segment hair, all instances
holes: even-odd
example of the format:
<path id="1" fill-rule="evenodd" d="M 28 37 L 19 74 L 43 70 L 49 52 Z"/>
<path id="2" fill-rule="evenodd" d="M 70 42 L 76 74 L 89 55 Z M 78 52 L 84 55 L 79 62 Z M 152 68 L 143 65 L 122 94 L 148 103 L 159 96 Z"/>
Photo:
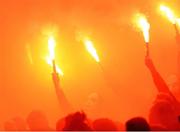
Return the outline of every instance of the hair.
<path id="1" fill-rule="evenodd" d="M 65 125 L 63 129 L 65 131 L 88 131 L 92 130 L 88 124 L 87 121 L 86 114 L 83 112 L 78 112 L 71 114 L 65 117 Z"/>
<path id="2" fill-rule="evenodd" d="M 126 124 L 126 130 L 129 131 L 150 131 L 150 127 L 146 120 L 144 118 L 140 117 L 136 117 L 134 118 L 133 118 L 127 121 Z"/>

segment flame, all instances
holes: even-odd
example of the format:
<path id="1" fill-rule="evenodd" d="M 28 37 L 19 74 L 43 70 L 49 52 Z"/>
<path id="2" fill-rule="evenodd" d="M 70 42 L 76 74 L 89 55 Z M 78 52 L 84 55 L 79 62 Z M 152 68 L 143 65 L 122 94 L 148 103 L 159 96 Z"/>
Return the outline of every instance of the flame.
<path id="1" fill-rule="evenodd" d="M 52 59 L 49 58 L 51 57 L 46 57 L 46 61 L 48 65 L 49 64 L 52 68 L 53 66 Z M 56 69 L 57 73 L 61 75 L 62 77 L 64 75 L 63 71 L 56 65 Z"/>
<path id="2" fill-rule="evenodd" d="M 146 17 L 142 15 L 140 17 L 139 15 L 138 21 L 138 25 L 141 30 L 143 33 L 144 38 L 146 43 L 150 42 L 149 41 L 149 35 L 150 25 Z"/>
<path id="3" fill-rule="evenodd" d="M 53 36 L 50 36 L 48 40 L 48 45 L 49 53 L 51 60 L 54 60 L 55 58 L 55 48 L 56 44 L 55 40 Z"/>
<path id="4" fill-rule="evenodd" d="M 93 47 L 93 42 L 87 38 L 83 38 L 85 39 L 83 41 L 85 45 L 87 50 L 92 56 L 96 61 L 96 62 L 100 62 L 100 60 L 96 50 L 94 46 Z"/>
<path id="5" fill-rule="evenodd" d="M 168 7 L 164 5 L 160 5 L 160 11 L 164 13 L 165 15 L 169 20 L 172 24 L 176 24 L 176 18 L 172 10 Z"/>
<path id="6" fill-rule="evenodd" d="M 55 60 L 55 52 L 56 42 L 53 36 L 49 36 L 48 43 L 49 55 L 50 56 L 46 57 L 46 61 L 48 65 L 49 64 L 52 68 L 53 66 L 53 60 Z M 63 73 L 61 69 L 56 65 L 56 69 L 59 74 L 63 76 Z"/>

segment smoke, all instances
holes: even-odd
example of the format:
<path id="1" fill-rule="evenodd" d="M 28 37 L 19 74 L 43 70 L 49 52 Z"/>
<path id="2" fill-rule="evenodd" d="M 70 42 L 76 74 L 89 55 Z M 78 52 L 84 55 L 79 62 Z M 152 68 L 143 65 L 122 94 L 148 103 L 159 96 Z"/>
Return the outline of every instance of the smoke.
<path id="1" fill-rule="evenodd" d="M 104 107 L 108 116 L 124 120 L 134 115 L 141 114 L 146 116 L 148 111 L 148 107 L 156 93 L 152 80 L 144 65 L 144 57 L 145 51 L 144 42 L 142 36 L 134 30 L 132 22 L 132 17 L 136 12 L 140 12 L 146 14 L 150 20 L 152 27 L 151 33 L 152 43 L 150 47 L 154 61 L 155 61 L 160 73 L 162 73 L 163 77 L 176 72 L 175 65 L 176 59 L 174 51 L 176 50 L 173 42 L 173 32 L 169 23 L 159 16 L 156 9 L 161 0 L 70 0 L 1 0 L 0 5 L 0 71 L 0 93 L 4 93 L 0 100 L 5 100 L 1 103 L 4 108 L 0 111 L 4 117 L 1 118 L 2 121 L 13 115 L 23 113 L 23 117 L 34 108 L 39 107 L 51 114 L 49 116 L 53 120 L 59 116 L 59 109 L 51 80 L 51 72 L 45 62 L 40 59 L 47 45 L 40 32 L 49 25 L 56 25 L 58 29 L 58 36 L 59 36 L 57 49 L 60 65 L 64 71 L 65 77 L 61 82 L 64 90 L 67 96 L 75 107 L 81 108 L 87 101 L 89 105 L 95 104 L 98 97 L 97 93 L 102 92 L 101 97 L 104 93 L 108 102 Z M 96 64 L 87 54 L 82 44 L 76 41 L 76 31 L 80 31 L 91 35 L 100 56 L 103 65 L 106 70 L 111 73 L 114 86 L 117 87 L 120 94 L 118 99 L 114 97 L 112 93 L 109 93 Z M 33 59 L 33 67 L 24 59 L 27 58 L 26 46 L 27 42 L 30 45 Z M 179 2 L 178 0 L 167 0 L 166 2 L 176 8 Z M 86 102 L 88 95 L 96 90 L 95 95 L 90 96 Z M 140 102 L 137 107 L 137 102 Z"/>

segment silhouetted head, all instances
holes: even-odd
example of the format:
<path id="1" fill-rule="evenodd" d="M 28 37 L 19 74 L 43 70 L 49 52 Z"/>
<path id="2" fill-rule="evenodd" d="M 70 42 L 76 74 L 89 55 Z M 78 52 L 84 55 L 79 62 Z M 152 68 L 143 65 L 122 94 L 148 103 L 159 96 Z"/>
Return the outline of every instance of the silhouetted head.
<path id="1" fill-rule="evenodd" d="M 46 116 L 43 112 L 36 110 L 34 111 L 33 111 L 28 115 L 27 120 L 28 125 L 30 130 L 37 130 L 35 131 L 42 130 L 40 131 L 45 130 L 50 130 L 48 120 Z"/>
<path id="2" fill-rule="evenodd" d="M 23 131 L 27 130 L 26 121 L 22 118 L 20 117 L 16 117 L 12 119 L 14 122 L 17 128 L 17 130 L 22 131 Z"/>
<path id="3" fill-rule="evenodd" d="M 117 131 L 118 129 L 116 125 L 112 120 L 105 118 L 100 118 L 102 119 L 98 119 L 93 122 L 93 129 L 96 131 Z"/>
<path id="4" fill-rule="evenodd" d="M 66 117 L 65 120 L 65 125 L 63 129 L 63 130 L 68 131 L 90 131 L 91 129 L 89 125 L 88 126 L 88 121 L 84 112 L 78 112 L 71 114 Z"/>
<path id="5" fill-rule="evenodd" d="M 12 121 L 6 121 L 4 124 L 4 130 L 7 131 L 17 131 L 18 130 L 14 121 L 10 120 Z"/>
<path id="6" fill-rule="evenodd" d="M 150 127 L 146 120 L 144 118 L 140 117 L 136 117 L 134 118 L 133 118 L 127 121 L 126 124 L 126 130 L 129 131 L 150 131 Z"/>

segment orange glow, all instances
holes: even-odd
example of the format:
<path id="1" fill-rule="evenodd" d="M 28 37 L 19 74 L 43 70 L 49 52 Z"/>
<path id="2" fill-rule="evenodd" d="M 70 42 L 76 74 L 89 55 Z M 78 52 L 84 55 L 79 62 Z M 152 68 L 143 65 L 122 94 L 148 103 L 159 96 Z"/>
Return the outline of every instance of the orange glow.
<path id="1" fill-rule="evenodd" d="M 138 26 L 141 30 L 143 33 L 144 39 L 146 43 L 148 43 L 150 39 L 149 35 L 150 25 L 147 19 L 144 15 L 140 15 L 138 19 Z"/>
<path id="2" fill-rule="evenodd" d="M 55 60 L 55 50 L 56 42 L 53 36 L 50 36 L 48 40 L 48 43 L 49 55 L 46 59 L 47 64 L 49 64 L 52 68 L 53 66 L 53 60 Z M 61 69 L 56 65 L 56 69 L 58 73 L 62 76 L 63 76 L 63 73 Z"/>
<path id="3" fill-rule="evenodd" d="M 96 62 L 100 62 L 100 60 L 96 50 L 94 46 L 93 47 L 93 42 L 87 38 L 86 37 L 83 41 L 85 45 L 87 50 L 92 56 L 96 61 Z"/>
<path id="4" fill-rule="evenodd" d="M 174 12 L 168 7 L 164 5 L 160 5 L 160 11 L 163 12 L 163 13 L 168 19 L 172 24 L 176 24 L 176 18 Z"/>
<path id="5" fill-rule="evenodd" d="M 29 44 L 26 45 L 27 56 L 30 62 L 30 64 L 34 64 L 31 51 L 31 48 Z"/>

